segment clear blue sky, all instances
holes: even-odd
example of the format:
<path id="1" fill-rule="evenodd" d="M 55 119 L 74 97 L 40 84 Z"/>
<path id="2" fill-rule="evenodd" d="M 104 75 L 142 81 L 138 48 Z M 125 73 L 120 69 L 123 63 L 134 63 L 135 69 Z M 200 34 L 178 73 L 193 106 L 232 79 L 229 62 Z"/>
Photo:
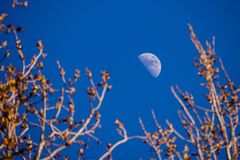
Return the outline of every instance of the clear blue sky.
<path id="1" fill-rule="evenodd" d="M 25 33 L 20 35 L 27 56 L 33 55 L 36 40 L 41 39 L 45 45 L 45 51 L 49 55 L 45 62 L 47 67 L 46 72 L 52 82 L 57 81 L 58 73 L 55 61 L 59 59 L 70 76 L 74 68 L 80 68 L 83 72 L 86 65 L 92 70 L 95 76 L 99 79 L 99 71 L 108 70 L 111 74 L 112 91 L 108 93 L 101 109 L 102 119 L 102 128 L 96 132 L 104 142 L 99 146 L 90 146 L 89 153 L 93 159 L 100 153 L 104 151 L 106 142 L 110 141 L 115 142 L 117 135 L 114 124 L 115 117 L 120 119 L 124 123 L 130 134 L 142 134 L 137 118 L 141 116 L 148 129 L 154 129 L 151 113 L 151 109 L 155 110 L 161 124 L 165 124 L 165 119 L 169 119 L 176 125 L 180 125 L 177 116 L 177 110 L 179 106 L 170 91 L 170 86 L 177 84 L 184 90 L 190 90 L 194 95 L 205 92 L 199 89 L 199 83 L 203 80 L 197 76 L 197 71 L 192 65 L 192 60 L 197 53 L 190 39 L 187 24 L 191 23 L 200 40 L 204 44 L 206 40 L 211 40 L 212 36 L 216 36 L 216 53 L 222 58 L 229 73 L 235 82 L 239 84 L 240 32 L 240 2 L 236 0 L 229 1 L 221 0 L 191 0 L 170 0 L 166 1 L 160 0 L 52 0 L 31 0 L 28 8 L 24 9 L 9 10 L 10 1 L 1 0 L 0 12 L 9 11 L 8 22 L 25 26 Z M 141 142 L 133 141 L 118 148 L 113 154 L 116 159 L 124 159 L 131 160 L 141 157 L 145 158 L 150 154 L 145 146 Z M 158 79 L 153 78 L 136 58 L 143 52 L 153 52 L 160 58 L 162 65 L 162 71 Z M 84 78 L 79 85 L 79 93 L 75 96 L 79 104 L 78 112 L 88 109 L 86 92 L 87 82 Z M 76 151 L 72 150 L 70 155 L 74 155 Z"/>

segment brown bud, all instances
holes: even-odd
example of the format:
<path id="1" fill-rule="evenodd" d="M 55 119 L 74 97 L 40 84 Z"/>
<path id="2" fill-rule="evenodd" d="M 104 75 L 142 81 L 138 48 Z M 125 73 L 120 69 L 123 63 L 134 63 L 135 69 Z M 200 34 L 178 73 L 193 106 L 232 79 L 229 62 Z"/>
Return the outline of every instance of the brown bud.
<path id="1" fill-rule="evenodd" d="M 123 124 L 117 119 L 116 118 L 115 123 L 119 128 L 122 128 L 123 126 Z"/>
<path id="2" fill-rule="evenodd" d="M 185 160 L 190 160 L 190 156 L 186 153 L 184 153 L 183 158 Z"/>
<path id="3" fill-rule="evenodd" d="M 153 140 L 154 139 L 157 139 L 159 136 L 158 132 L 154 132 L 152 135 Z"/>
<path id="4" fill-rule="evenodd" d="M 3 41 L 2 44 L 2 46 L 4 49 L 7 45 L 7 41 Z"/>
<path id="5" fill-rule="evenodd" d="M 56 91 L 52 88 L 49 89 L 50 94 L 52 94 Z"/>
<path id="6" fill-rule="evenodd" d="M 20 50 L 22 50 L 22 45 L 20 40 L 16 40 L 17 49 Z"/>
<path id="7" fill-rule="evenodd" d="M 67 121 L 70 123 L 74 122 L 73 121 L 73 116 L 72 118 L 71 116 L 67 118 Z"/>
<path id="8" fill-rule="evenodd" d="M 81 148 L 79 151 L 79 156 L 83 156 L 84 152 L 85 151 Z"/>
<path id="9" fill-rule="evenodd" d="M 9 14 L 3 13 L 0 15 L 0 21 L 3 21 L 8 15 Z"/>
<path id="10" fill-rule="evenodd" d="M 27 7 L 28 5 L 28 1 L 24 1 L 22 4 L 23 7 Z"/>
<path id="11" fill-rule="evenodd" d="M 65 72 L 63 68 L 61 68 L 60 71 L 60 76 L 63 77 L 65 76 Z"/>
<path id="12" fill-rule="evenodd" d="M 184 147 L 184 152 L 188 152 L 189 150 L 188 146 L 186 144 Z"/>
<path id="13" fill-rule="evenodd" d="M 7 50 L 5 53 L 5 57 L 9 57 L 10 54 L 10 50 Z"/>
<path id="14" fill-rule="evenodd" d="M 87 76 L 90 80 L 92 78 L 92 74 L 90 70 L 86 67 L 85 70 Z"/>
<path id="15" fill-rule="evenodd" d="M 89 87 L 87 91 L 90 96 L 94 96 L 95 94 L 95 89 L 92 87 L 90 87 L 90 89 Z"/>
<path id="16" fill-rule="evenodd" d="M 98 111 L 95 115 L 95 119 L 98 120 L 101 118 L 101 115 Z"/>
<path id="17" fill-rule="evenodd" d="M 80 76 L 80 70 L 75 69 L 74 79 L 78 79 Z"/>
<path id="18" fill-rule="evenodd" d="M 22 32 L 24 29 L 24 27 L 20 26 L 19 25 L 16 29 L 17 32 Z"/>
<path id="19" fill-rule="evenodd" d="M 71 144 L 72 143 L 68 140 L 66 140 L 65 146 L 70 146 Z"/>
<path id="20" fill-rule="evenodd" d="M 182 122 L 183 126 L 187 126 L 187 122 L 184 120 L 182 120 Z"/>
<path id="21" fill-rule="evenodd" d="M 28 128 L 28 124 L 24 123 L 22 123 L 22 127 L 25 129 L 26 128 Z"/>
<path id="22" fill-rule="evenodd" d="M 43 50 L 44 47 L 41 40 L 38 40 L 36 43 L 37 46 L 39 50 Z"/>
<path id="23" fill-rule="evenodd" d="M 42 108 L 40 109 L 40 113 L 39 113 L 41 117 L 44 117 L 44 112 Z"/>
<path id="24" fill-rule="evenodd" d="M 70 87 L 68 90 L 69 93 L 71 94 L 75 94 L 76 90 L 74 87 Z"/>
<path id="25" fill-rule="evenodd" d="M 47 57 L 47 54 L 42 54 L 42 57 L 45 58 Z"/>
<path id="26" fill-rule="evenodd" d="M 44 65 L 43 66 L 43 62 L 39 62 L 38 64 L 38 68 L 42 69 Z"/>
<path id="27" fill-rule="evenodd" d="M 73 101 L 70 101 L 69 107 L 69 111 L 70 113 L 74 113 L 75 111 L 75 109 Z"/>
<path id="28" fill-rule="evenodd" d="M 109 72 L 105 71 L 103 71 L 102 73 L 101 71 L 101 76 L 104 81 L 106 81 L 110 79 L 110 75 Z"/>
<path id="29" fill-rule="evenodd" d="M 61 101 L 58 101 L 56 104 L 56 109 L 59 109 L 62 105 Z"/>
<path id="30" fill-rule="evenodd" d="M 13 25 L 9 24 L 8 26 L 7 24 L 7 33 L 10 33 L 13 29 Z"/>
<path id="31" fill-rule="evenodd" d="M 0 70 L 3 71 L 4 71 L 4 65 L 2 65 L 1 67 L 0 65 Z"/>
<path id="32" fill-rule="evenodd" d="M 109 144 L 108 142 L 107 147 L 109 150 L 112 146 L 112 144 L 110 143 Z"/>
<path id="33" fill-rule="evenodd" d="M 112 89 L 112 85 L 108 85 L 107 88 L 108 92 L 109 91 Z"/>

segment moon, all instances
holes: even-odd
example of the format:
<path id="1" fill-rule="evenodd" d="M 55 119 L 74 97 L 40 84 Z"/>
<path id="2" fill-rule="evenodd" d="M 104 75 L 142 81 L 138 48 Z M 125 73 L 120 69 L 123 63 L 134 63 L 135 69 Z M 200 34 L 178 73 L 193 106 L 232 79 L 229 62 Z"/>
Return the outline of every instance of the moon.
<path id="1" fill-rule="evenodd" d="M 158 57 L 151 53 L 143 53 L 139 55 L 138 58 L 139 60 L 152 76 L 156 78 L 158 77 L 161 71 L 161 63 Z"/>

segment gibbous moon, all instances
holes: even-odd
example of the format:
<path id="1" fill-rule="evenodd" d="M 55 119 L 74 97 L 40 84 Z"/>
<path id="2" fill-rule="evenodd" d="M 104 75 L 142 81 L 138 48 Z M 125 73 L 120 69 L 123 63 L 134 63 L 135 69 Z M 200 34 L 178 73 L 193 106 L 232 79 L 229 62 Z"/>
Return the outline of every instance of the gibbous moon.
<path id="1" fill-rule="evenodd" d="M 161 63 L 158 57 L 151 53 L 143 53 L 138 56 L 138 57 L 140 61 L 152 76 L 156 78 L 158 77 L 161 71 Z"/>

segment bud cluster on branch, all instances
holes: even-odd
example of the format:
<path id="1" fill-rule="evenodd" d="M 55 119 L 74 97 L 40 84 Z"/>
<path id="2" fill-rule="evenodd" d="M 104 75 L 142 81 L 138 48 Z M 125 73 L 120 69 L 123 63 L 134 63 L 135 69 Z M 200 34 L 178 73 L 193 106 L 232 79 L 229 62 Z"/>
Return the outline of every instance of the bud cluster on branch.
<path id="1" fill-rule="evenodd" d="M 43 59 L 47 56 L 44 52 L 44 46 L 41 40 L 36 41 L 36 48 L 39 52 L 34 55 L 29 62 L 26 61 L 22 42 L 19 37 L 18 33 L 23 31 L 23 27 L 16 27 L 12 25 L 8 25 L 3 22 L 8 15 L 4 13 L 0 15 L 1 35 L 12 36 L 15 40 L 16 50 L 11 49 L 11 52 L 16 52 L 21 63 L 22 67 L 20 68 L 7 63 L 3 63 L 10 54 L 10 50 L 7 45 L 7 40 L 1 42 L 0 48 L 0 52 L 4 54 L 0 60 L 1 66 L 1 77 L 5 77 L 0 82 L 0 140 L 0 159 L 15 159 L 19 158 L 26 159 L 44 159 L 44 160 L 64 157 L 60 152 L 74 143 L 79 145 L 79 152 L 78 156 L 83 156 L 87 143 L 83 141 L 84 137 L 89 137 L 98 140 L 94 135 L 95 131 L 100 125 L 101 116 L 100 111 L 105 94 L 112 87 L 107 83 L 110 78 L 110 74 L 106 71 L 101 72 L 101 82 L 95 83 L 93 79 L 93 75 L 89 69 L 86 69 L 86 74 L 90 82 L 87 92 L 91 100 L 91 109 L 88 115 L 83 119 L 77 119 L 75 115 L 76 110 L 80 110 L 75 105 L 73 96 L 77 90 L 76 84 L 80 76 L 80 70 L 76 69 L 72 78 L 66 78 L 65 71 L 58 60 L 57 63 L 60 77 L 62 80 L 62 86 L 57 89 L 43 73 L 44 66 Z M 21 2 L 13 0 L 13 5 L 27 6 L 27 2 Z"/>
<path id="2" fill-rule="evenodd" d="M 9 14 L 0 12 L 0 36 L 2 36 L 0 43 L 0 152 L 0 159 L 35 159 L 33 160 L 68 159 L 63 151 L 67 148 L 77 144 L 79 148 L 77 155 L 79 159 L 84 159 L 85 153 L 89 145 L 86 139 L 87 137 L 100 143 L 100 138 L 96 137 L 95 132 L 100 126 L 102 116 L 100 111 L 106 92 L 110 91 L 113 87 L 109 84 L 110 74 L 108 71 L 100 71 L 100 81 L 95 82 L 95 76 L 86 66 L 85 75 L 89 81 L 89 85 L 86 90 L 86 94 L 89 98 L 90 110 L 87 115 L 81 115 L 86 118 L 79 119 L 76 114 L 79 110 L 74 98 L 77 91 L 76 85 L 81 79 L 82 73 L 79 69 L 75 69 L 72 77 L 67 77 L 64 68 L 58 60 L 57 65 L 61 82 L 60 87 L 56 88 L 44 74 L 44 70 L 45 66 L 43 61 L 46 57 L 44 45 L 40 39 L 36 41 L 36 53 L 28 62 L 25 57 L 23 44 L 19 37 L 19 33 L 25 30 L 22 26 L 15 26 L 11 24 L 5 24 L 5 20 Z M 215 37 L 211 43 L 206 42 L 206 50 L 202 45 L 197 38 L 195 33 L 191 25 L 189 25 L 190 37 L 199 54 L 195 59 L 194 65 L 198 71 L 198 75 L 204 79 L 201 85 L 206 91 L 205 95 L 207 102 L 203 106 L 196 103 L 194 97 L 190 92 L 183 91 L 177 86 L 171 88 L 173 95 L 182 107 L 177 111 L 183 128 L 183 131 L 177 131 L 172 122 L 166 120 L 167 127 L 163 127 L 159 124 L 156 114 L 152 110 L 152 118 L 154 122 L 155 130 L 150 132 L 145 125 L 143 120 L 139 117 L 139 122 L 142 129 L 142 133 L 134 135 L 129 135 L 122 121 L 116 118 L 115 122 L 117 133 L 122 139 L 113 143 L 107 143 L 105 153 L 99 156 L 99 160 L 109 159 L 113 159 L 113 153 L 116 148 L 132 139 L 138 139 L 150 147 L 155 155 L 149 159 L 178 159 L 183 160 L 197 159 L 201 160 L 208 159 L 220 160 L 223 155 L 227 160 L 240 159 L 240 132 L 239 115 L 240 103 L 239 99 L 240 87 L 233 82 L 227 72 L 223 64 L 221 59 L 216 56 L 215 49 Z M 14 65 L 7 62 L 9 55 L 16 55 L 21 65 Z M 20 6 L 24 7 L 28 7 L 28 1 L 24 1 L 12 0 L 12 7 Z M 10 48 L 8 40 L 13 38 L 16 48 Z M 179 145 L 180 140 L 184 142 L 184 147 Z"/>

